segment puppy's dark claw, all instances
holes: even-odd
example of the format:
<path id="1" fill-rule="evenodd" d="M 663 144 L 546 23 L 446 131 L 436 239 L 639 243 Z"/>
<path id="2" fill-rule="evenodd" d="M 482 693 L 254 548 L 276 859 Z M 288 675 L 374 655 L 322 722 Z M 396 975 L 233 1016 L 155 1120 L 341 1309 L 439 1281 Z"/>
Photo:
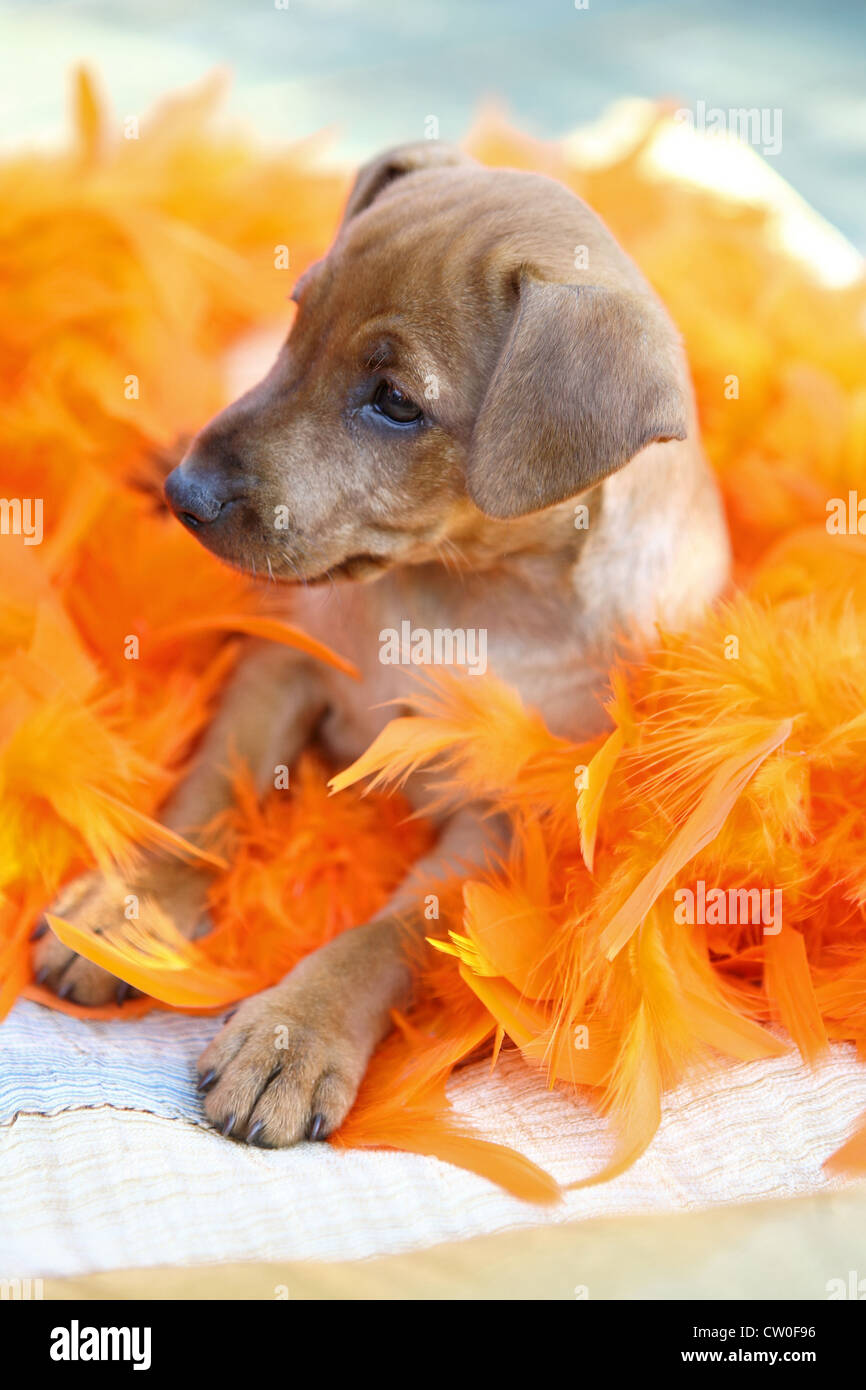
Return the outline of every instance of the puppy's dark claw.
<path id="1" fill-rule="evenodd" d="M 198 1083 L 197 1088 L 198 1092 L 205 1092 L 211 1087 L 216 1079 L 217 1074 L 215 1070 L 211 1069 L 202 1076 Z"/>
<path id="2" fill-rule="evenodd" d="M 30 935 L 30 941 L 33 942 L 40 940 L 48 932 L 49 927 L 47 922 L 43 916 L 33 929 Z"/>
<path id="3" fill-rule="evenodd" d="M 36 973 L 34 978 L 36 983 L 41 985 L 47 978 L 50 971 L 50 967 L 46 965 L 41 967 Z"/>
<path id="4" fill-rule="evenodd" d="M 121 1005 L 125 1002 L 129 995 L 132 987 L 126 981 L 119 981 L 115 992 L 116 1004 Z"/>
<path id="5" fill-rule="evenodd" d="M 74 987 L 74 981 L 70 980 L 61 984 L 57 991 L 57 997 L 62 1000 L 65 1000 L 71 993 Z"/>
<path id="6" fill-rule="evenodd" d="M 316 1141 L 320 1138 L 325 1122 L 324 1117 L 320 1112 L 313 1117 L 309 1131 L 309 1137 L 310 1141 Z"/>
<path id="7" fill-rule="evenodd" d="M 235 1126 L 236 1116 L 232 1113 L 222 1126 L 221 1133 L 224 1137 L 230 1136 Z"/>
<path id="8" fill-rule="evenodd" d="M 258 1146 L 258 1136 L 264 1127 L 264 1121 L 259 1120 L 253 1125 L 246 1136 L 246 1142 L 250 1145 Z"/>

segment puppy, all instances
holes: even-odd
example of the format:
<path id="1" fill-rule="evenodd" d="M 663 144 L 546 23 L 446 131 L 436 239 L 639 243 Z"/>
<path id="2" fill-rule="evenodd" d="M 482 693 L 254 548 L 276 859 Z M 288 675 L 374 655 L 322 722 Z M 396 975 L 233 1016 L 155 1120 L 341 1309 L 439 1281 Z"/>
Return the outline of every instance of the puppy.
<path id="1" fill-rule="evenodd" d="M 315 733 L 340 765 L 360 755 L 393 713 L 381 705 L 408 692 L 406 668 L 380 660 L 380 634 L 409 620 L 414 630 L 484 631 L 489 665 L 563 736 L 584 739 L 605 726 L 599 699 L 620 633 L 652 635 L 655 621 L 685 625 L 726 582 L 729 546 L 719 498 L 701 451 L 687 367 L 676 331 L 641 275 L 590 209 L 557 182 L 525 172 L 486 169 L 448 145 L 425 142 L 386 153 L 360 171 L 331 251 L 300 278 L 292 331 L 267 377 L 205 427 L 165 485 L 170 508 L 207 548 L 232 565 L 291 584 L 293 620 L 355 662 L 364 676 L 360 685 L 292 650 L 255 644 L 241 663 L 184 782 L 164 810 L 165 823 L 191 836 L 230 800 L 230 749 L 244 756 L 264 792 L 277 764 L 291 762 Z M 411 995 L 411 938 L 425 929 L 415 878 L 402 885 L 384 912 L 310 955 L 281 984 L 243 1003 L 199 1060 L 206 1112 L 224 1134 L 271 1147 L 328 1136 L 347 1115 L 372 1052 Z M 120 918 L 126 893 L 157 902 L 189 937 L 201 929 L 209 880 L 204 871 L 152 857 L 137 882 L 119 888 L 93 874 L 73 884 L 54 905 L 58 914 L 98 928 Z M 482 861 L 502 828 L 479 807 L 443 818 L 437 850 L 419 866 L 422 880 Z M 88 1005 L 114 998 L 119 983 L 48 936 L 37 947 L 36 967 L 59 993 Z M 288 1047 L 274 1048 L 277 1024 L 287 1028 Z"/>

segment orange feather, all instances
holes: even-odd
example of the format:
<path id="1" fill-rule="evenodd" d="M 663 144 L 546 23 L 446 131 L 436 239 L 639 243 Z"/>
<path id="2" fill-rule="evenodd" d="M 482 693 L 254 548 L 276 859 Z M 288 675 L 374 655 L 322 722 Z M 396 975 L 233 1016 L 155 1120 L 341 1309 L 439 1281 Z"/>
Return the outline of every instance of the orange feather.
<path id="1" fill-rule="evenodd" d="M 685 184 L 663 179 L 643 161 L 649 129 L 611 165 L 580 165 L 572 147 L 528 142 L 488 116 L 471 141 L 482 159 L 543 169 L 595 205 L 668 303 L 687 340 L 705 441 L 732 523 L 738 589 L 688 634 L 666 633 L 611 671 L 610 734 L 585 745 L 559 739 L 500 679 L 430 671 L 411 705 L 352 766 L 332 776 L 310 757 L 292 770 L 292 788 L 259 802 L 239 769 L 235 808 L 213 828 L 212 846 L 232 843 L 231 865 L 213 878 L 213 935 L 189 944 L 155 910 L 98 938 L 57 920 L 62 938 L 153 996 L 88 1016 L 131 1017 L 155 1005 L 206 1010 L 272 984 L 308 952 L 378 912 L 434 835 L 393 790 L 421 767 L 434 778 L 430 805 L 487 800 L 512 819 L 515 846 L 505 862 L 440 887 L 441 919 L 418 951 L 418 1003 L 379 1050 L 337 1144 L 397 1146 L 466 1165 L 529 1200 L 555 1200 L 556 1184 L 532 1165 L 473 1134 L 450 1114 L 444 1085 L 455 1066 L 512 1044 L 550 1084 L 583 1090 L 611 1116 L 612 1160 L 586 1183 L 621 1172 L 652 1139 L 665 1092 L 696 1067 L 783 1053 L 789 1044 L 764 1025 L 775 1022 L 808 1059 L 830 1042 L 851 1040 L 866 1060 L 866 539 L 827 530 L 827 504 L 862 486 L 866 411 L 862 391 L 864 284 L 829 291 L 775 245 L 760 212 Z M 237 633 L 290 643 L 352 676 L 353 668 L 274 613 L 270 599 L 204 551 L 155 505 L 165 461 L 224 401 L 222 355 L 252 328 L 284 317 L 286 286 L 272 247 L 289 239 L 297 272 L 323 253 L 337 224 L 347 180 L 323 171 L 315 143 L 267 154 L 214 124 L 222 83 L 214 78 L 153 114 L 146 143 L 120 140 L 91 78 L 78 75 L 70 150 L 0 159 L 0 276 L 6 296 L 0 330 L 0 460 L 4 497 L 45 499 L 43 544 L 4 534 L 0 548 L 0 1017 L 20 992 L 70 1012 L 85 1012 L 30 983 L 29 924 L 65 880 L 92 864 L 124 874 L 145 842 L 187 855 L 194 847 L 158 828 L 157 813 L 237 658 Z M 674 893 L 700 880 L 723 887 L 779 889 L 786 909 L 778 936 L 737 920 L 685 925 L 674 919 Z M 834 1172 L 866 1167 L 863 1126 L 828 1164 Z M 749 380 L 734 410 L 717 387 L 734 360 Z M 147 385 L 136 402 L 118 390 L 117 343 L 127 372 Z"/>

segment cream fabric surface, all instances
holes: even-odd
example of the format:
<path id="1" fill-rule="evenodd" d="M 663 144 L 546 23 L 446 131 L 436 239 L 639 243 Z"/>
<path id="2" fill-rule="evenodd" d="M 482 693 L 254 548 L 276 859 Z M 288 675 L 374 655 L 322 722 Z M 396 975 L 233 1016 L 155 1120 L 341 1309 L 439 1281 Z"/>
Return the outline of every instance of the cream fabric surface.
<path id="1" fill-rule="evenodd" d="M 260 1261 L 126 1270 L 42 1281 L 45 1299 L 202 1300 L 502 1300 L 539 1301 L 777 1299 L 827 1300 L 866 1297 L 866 1277 L 862 1277 L 866 1224 L 866 1183 L 847 1190 L 775 1202 L 758 1202 L 657 1215 L 604 1218 L 520 1228 L 365 1261 Z M 577 1314 L 584 1328 L 592 1313 Z"/>
<path id="2" fill-rule="evenodd" d="M 629 1215 L 638 1240 L 646 1215 L 705 1210 L 712 1225 L 725 1207 L 734 1223 L 745 1220 L 732 1204 L 836 1193 L 852 1185 L 825 1173 L 821 1164 L 849 1135 L 866 1105 L 866 1070 L 848 1046 L 839 1046 L 813 1071 L 792 1054 L 772 1061 L 721 1067 L 669 1096 L 660 1130 L 646 1155 L 615 1181 L 569 1193 L 557 1208 L 529 1206 L 486 1181 L 434 1160 L 387 1152 L 344 1152 L 309 1143 L 285 1152 L 267 1152 L 230 1143 L 204 1127 L 193 1085 L 194 1059 L 219 1023 L 161 1014 L 130 1024 L 82 1023 L 22 1002 L 0 1028 L 0 1278 L 75 1276 L 104 1271 L 247 1261 L 340 1261 L 426 1250 L 440 1243 L 534 1226 L 540 1238 L 545 1227 Z M 588 1104 L 551 1091 L 513 1054 L 505 1054 L 492 1077 L 486 1064 L 461 1071 L 449 1087 L 453 1102 L 482 1136 L 516 1147 L 566 1184 L 598 1172 L 611 1150 L 611 1132 Z M 750 200 L 773 211 L 781 241 L 842 284 L 860 271 L 857 254 L 746 147 L 727 149 L 680 129 L 674 145 L 652 142 L 645 155 L 650 164 L 734 193 L 748 187 Z M 802 1266 L 787 1296 L 821 1296 L 824 1274 L 806 1266 L 827 1222 L 808 1216 L 787 1256 Z M 229 364 L 230 395 L 247 388 L 269 365 L 275 346 L 267 336 L 243 345 Z M 769 1250 L 784 1249 L 785 1205 L 775 1208 Z M 854 1200 L 851 1210 L 863 1227 L 866 1201 Z M 658 1250 L 661 1235 L 654 1221 L 648 1249 Z M 830 1273 L 845 1274 L 836 1245 Z M 651 118 L 646 105 L 632 113 L 638 122 Z M 711 1239 L 699 1233 L 690 1258 Z M 866 1230 L 852 1233 L 866 1249 Z M 623 1271 L 615 1261 L 611 1289 Z"/>
<path id="3" fill-rule="evenodd" d="M 813 1071 L 792 1055 L 768 1062 L 734 1065 L 697 1079 L 670 1097 L 657 1139 L 631 1170 L 612 1182 L 571 1192 L 554 1208 L 523 1204 L 481 1178 L 432 1159 L 389 1152 L 344 1152 L 319 1144 L 274 1153 L 230 1143 L 204 1126 L 192 1084 L 192 1058 L 216 1022 L 159 1016 L 130 1025 L 88 1025 L 37 1010 L 33 1021 L 52 1046 L 56 1079 L 79 1075 L 78 1100 L 41 1102 L 35 1114 L 25 1102 L 10 1111 L 9 1072 L 35 1085 L 28 1031 L 7 1021 L 0 1033 L 6 1112 L 0 1132 L 0 1272 L 4 1277 L 67 1276 L 112 1269 L 247 1260 L 343 1260 L 424 1249 L 437 1243 L 516 1228 L 623 1214 L 674 1211 L 833 1191 L 846 1185 L 823 1172 L 822 1161 L 847 1137 L 866 1104 L 866 1070 L 848 1046 L 839 1046 Z M 568 1183 L 598 1171 L 611 1147 L 611 1131 L 588 1105 L 551 1090 L 514 1054 L 505 1054 L 491 1076 L 487 1063 L 464 1070 L 451 1082 L 452 1101 L 482 1135 L 513 1146 Z M 112 1072 L 114 1052 L 136 1071 L 125 1073 L 126 1100 L 120 1096 L 121 1077 Z"/>

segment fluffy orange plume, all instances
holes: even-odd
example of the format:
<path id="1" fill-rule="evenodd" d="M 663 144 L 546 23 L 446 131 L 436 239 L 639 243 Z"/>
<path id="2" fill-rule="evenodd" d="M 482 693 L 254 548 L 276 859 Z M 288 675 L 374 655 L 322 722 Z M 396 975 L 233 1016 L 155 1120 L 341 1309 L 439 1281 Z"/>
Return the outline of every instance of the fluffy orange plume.
<path id="1" fill-rule="evenodd" d="M 574 747 L 551 734 L 537 713 L 527 714 L 515 692 L 492 674 L 474 684 L 441 667 L 432 674 L 418 677 L 419 690 L 412 703 L 417 716 L 393 720 L 355 763 L 331 779 L 332 790 L 338 792 L 368 776 L 373 778 L 370 785 L 403 784 L 412 772 L 436 759 L 450 777 L 441 779 L 441 785 L 465 797 L 471 788 L 483 798 L 494 788 L 500 795 L 512 776 L 531 761 L 536 764 L 541 756 Z"/>
<path id="2" fill-rule="evenodd" d="M 213 828 L 214 847 L 231 843 L 231 866 L 214 877 L 211 936 L 188 944 L 151 904 L 140 920 L 95 939 L 58 920 L 62 938 L 152 995 L 92 1017 L 134 1016 L 153 1006 L 206 1010 L 274 983 L 310 950 L 376 913 L 433 837 L 394 789 L 420 767 L 432 775 L 431 804 L 487 799 L 511 817 L 515 844 L 505 863 L 437 887 L 442 913 L 418 953 L 418 1003 L 379 1050 L 336 1144 L 397 1146 L 466 1165 L 530 1200 L 555 1200 L 557 1184 L 521 1157 L 487 1144 L 450 1116 L 444 1084 L 458 1063 L 512 1046 L 553 1085 L 584 1088 L 610 1116 L 618 1142 L 598 1181 L 622 1170 L 653 1138 L 665 1091 L 693 1069 L 798 1049 L 811 1060 L 831 1041 L 853 1040 L 866 1058 L 866 524 L 839 527 L 864 476 L 863 285 L 828 290 L 774 245 L 764 214 L 651 172 L 644 158 L 652 127 L 611 165 L 582 167 L 568 149 L 528 142 L 488 114 L 470 138 L 479 158 L 545 170 L 592 202 L 667 301 L 687 340 L 707 450 L 718 472 L 732 524 L 738 589 L 689 634 L 667 633 L 612 671 L 609 734 L 580 746 L 558 738 L 497 678 L 437 672 L 420 682 L 412 713 L 394 720 L 353 767 L 335 773 L 308 756 L 291 773 L 291 788 L 258 801 L 240 768 L 235 808 Z M 67 878 L 93 864 L 122 874 L 157 830 L 157 813 L 236 660 L 239 633 L 294 642 L 351 676 L 349 665 L 293 628 L 244 577 L 221 566 L 168 518 L 160 501 L 160 478 L 194 430 L 224 403 L 221 356 L 249 328 L 287 317 L 285 273 L 275 268 L 273 245 L 290 241 L 295 272 L 326 250 L 347 183 L 321 170 L 315 141 L 270 155 L 212 123 L 222 85 L 216 77 L 149 116 L 144 140 L 118 140 L 91 78 L 78 75 L 71 150 L 0 162 L 0 472 L 3 497 L 43 499 L 43 543 L 0 535 L 0 1017 L 20 993 L 79 1014 L 31 982 L 27 938 L 31 921 Z M 830 1163 L 841 1172 L 865 1166 L 863 1128 Z M 749 389 L 732 403 L 721 388 L 733 361 Z"/>

